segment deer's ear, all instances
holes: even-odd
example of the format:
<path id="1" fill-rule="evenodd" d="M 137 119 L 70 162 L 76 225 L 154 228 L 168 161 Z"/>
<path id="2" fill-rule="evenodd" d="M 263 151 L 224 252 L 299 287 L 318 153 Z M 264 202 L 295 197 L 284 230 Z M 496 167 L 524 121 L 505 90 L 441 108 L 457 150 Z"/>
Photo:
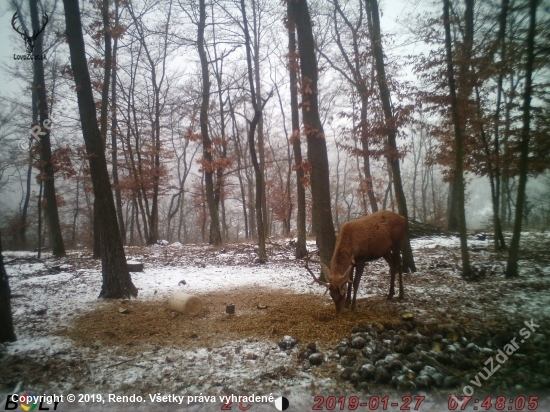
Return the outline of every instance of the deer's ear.
<path id="1" fill-rule="evenodd" d="M 322 263 L 321 264 L 321 270 L 323 274 L 330 283 L 331 277 L 331 272 L 329 268 L 326 264 Z"/>

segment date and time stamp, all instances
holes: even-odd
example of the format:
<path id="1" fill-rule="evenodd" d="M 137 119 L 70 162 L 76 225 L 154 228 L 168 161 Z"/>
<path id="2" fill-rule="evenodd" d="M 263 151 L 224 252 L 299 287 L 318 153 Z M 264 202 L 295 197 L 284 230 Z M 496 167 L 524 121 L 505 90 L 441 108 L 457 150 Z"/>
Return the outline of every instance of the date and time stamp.
<path id="1" fill-rule="evenodd" d="M 381 397 L 376 395 L 372 395 L 366 401 L 357 396 L 343 396 L 339 397 L 333 396 L 315 396 L 312 410 L 324 411 L 325 410 L 343 410 L 352 411 L 357 410 L 380 411 L 392 410 L 413 411 L 422 411 L 422 405 L 427 398 L 422 395 L 408 395 L 404 396 L 400 399 L 392 399 L 388 396 Z M 533 411 L 538 410 L 539 404 L 539 396 L 517 396 L 513 397 L 499 396 L 488 396 L 484 398 L 476 398 L 468 396 L 450 396 L 446 406 L 448 411 L 471 410 L 489 411 L 493 410 L 500 411 Z"/>

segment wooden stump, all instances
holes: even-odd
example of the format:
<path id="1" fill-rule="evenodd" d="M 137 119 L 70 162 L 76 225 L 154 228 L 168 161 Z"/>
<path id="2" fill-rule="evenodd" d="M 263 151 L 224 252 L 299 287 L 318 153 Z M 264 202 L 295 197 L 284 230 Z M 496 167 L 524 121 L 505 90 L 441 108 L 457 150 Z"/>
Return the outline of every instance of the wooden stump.
<path id="1" fill-rule="evenodd" d="M 193 317 L 199 315 L 202 309 L 202 302 L 199 297 L 181 292 L 175 292 L 169 299 L 169 304 L 171 309 L 188 315 Z"/>
<path id="2" fill-rule="evenodd" d="M 143 264 L 143 263 L 135 261 L 128 260 L 127 263 L 127 265 L 129 272 L 142 272 L 144 267 Z"/>

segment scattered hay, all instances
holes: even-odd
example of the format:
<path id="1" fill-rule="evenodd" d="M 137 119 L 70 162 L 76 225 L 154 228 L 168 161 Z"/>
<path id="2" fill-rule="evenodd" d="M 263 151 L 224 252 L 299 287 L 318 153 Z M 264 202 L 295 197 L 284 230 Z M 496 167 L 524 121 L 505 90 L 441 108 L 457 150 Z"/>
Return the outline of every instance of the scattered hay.
<path id="1" fill-rule="evenodd" d="M 129 352 L 138 352 L 143 345 L 179 347 L 186 349 L 197 347 L 217 347 L 229 341 L 248 338 L 267 339 L 276 342 L 286 335 L 290 335 L 304 343 L 317 342 L 324 344 L 333 344 L 343 337 L 348 335 L 352 326 L 365 322 L 398 323 L 401 315 L 393 304 L 382 298 L 370 298 L 368 304 L 361 304 L 354 313 L 348 310 L 337 316 L 331 298 L 310 294 L 291 294 L 278 290 L 263 288 L 242 288 L 199 295 L 203 302 L 203 311 L 198 317 L 189 317 L 169 309 L 167 301 L 144 301 L 134 300 L 123 303 L 119 301 L 109 302 L 75 319 L 70 328 L 59 333 L 72 339 L 81 346 L 91 346 L 100 341 L 104 344 L 115 346 L 126 346 Z M 236 315 L 225 315 L 226 303 L 236 303 Z M 127 309 L 121 313 L 120 307 Z"/>

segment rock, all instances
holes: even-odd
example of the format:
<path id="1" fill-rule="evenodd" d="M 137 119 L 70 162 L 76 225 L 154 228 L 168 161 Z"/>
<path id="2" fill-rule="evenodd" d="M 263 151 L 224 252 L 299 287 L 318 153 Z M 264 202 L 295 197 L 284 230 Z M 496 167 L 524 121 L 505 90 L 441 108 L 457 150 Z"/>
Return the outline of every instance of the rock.
<path id="1" fill-rule="evenodd" d="M 377 322 L 375 322 L 372 324 L 372 328 L 375 329 L 376 332 L 380 333 L 384 331 L 384 327 L 381 323 Z"/>
<path id="2" fill-rule="evenodd" d="M 480 352 L 484 355 L 489 356 L 493 356 L 495 354 L 495 350 L 488 348 L 482 347 L 481 349 L 480 347 Z"/>
<path id="3" fill-rule="evenodd" d="M 534 344 L 538 346 L 542 346 L 546 340 L 546 336 L 545 335 L 540 333 L 536 333 L 534 336 L 533 341 Z"/>
<path id="4" fill-rule="evenodd" d="M 427 365 L 420 371 L 419 375 L 425 375 L 430 376 L 430 377 L 436 373 L 437 373 L 437 371 L 434 367 Z"/>
<path id="5" fill-rule="evenodd" d="M 290 336 L 289 335 L 285 335 L 278 344 L 278 345 L 281 349 L 282 350 L 287 350 L 291 349 L 295 346 L 298 341 Z"/>
<path id="6" fill-rule="evenodd" d="M 366 329 L 364 325 L 356 325 L 358 326 L 353 326 L 351 330 L 352 333 L 366 332 Z"/>
<path id="7" fill-rule="evenodd" d="M 438 362 L 444 365 L 449 365 L 451 362 L 451 358 L 448 354 L 441 352 L 440 352 L 435 355 L 434 359 Z"/>
<path id="8" fill-rule="evenodd" d="M 348 339 L 346 338 L 342 339 L 337 345 L 337 347 L 349 347 L 350 345 L 350 343 Z"/>
<path id="9" fill-rule="evenodd" d="M 411 393 L 415 391 L 416 391 L 416 386 L 414 382 L 410 381 L 406 380 L 408 381 L 400 382 L 398 383 L 397 388 L 399 390 L 406 393 Z"/>
<path id="10" fill-rule="evenodd" d="M 423 363 L 419 361 L 412 363 L 411 363 L 408 368 L 417 373 L 419 373 L 422 369 L 423 371 L 424 366 L 425 366 L 424 363 Z"/>
<path id="11" fill-rule="evenodd" d="M 407 377 L 409 381 L 410 380 L 414 380 L 416 376 L 417 376 L 415 372 L 414 372 L 410 369 L 404 366 L 403 365 L 402 371 L 403 375 Z"/>
<path id="12" fill-rule="evenodd" d="M 404 375 L 397 375 L 399 376 L 394 376 L 394 378 L 392 378 L 392 382 L 398 389 L 399 390 L 405 392 L 410 392 L 415 390 L 416 389 L 416 385 L 409 379 Z"/>
<path id="13" fill-rule="evenodd" d="M 402 315 L 402 319 L 405 321 L 410 321 L 414 320 L 414 314 L 409 312 L 410 313 L 406 313 Z"/>
<path id="14" fill-rule="evenodd" d="M 314 342 L 307 344 L 307 348 L 311 350 L 314 353 L 316 353 L 318 349 L 317 350 L 317 346 L 315 342 Z"/>
<path id="15" fill-rule="evenodd" d="M 445 345 L 444 351 L 450 355 L 457 353 L 456 347 L 453 345 L 447 345 L 446 347 Z"/>
<path id="16" fill-rule="evenodd" d="M 362 365 L 359 371 L 362 379 L 365 380 L 370 380 L 374 378 L 376 369 L 374 365 L 370 364 L 366 364 Z"/>
<path id="17" fill-rule="evenodd" d="M 409 362 L 414 363 L 420 361 L 421 357 L 418 353 L 414 352 L 407 355 L 406 358 Z"/>
<path id="18" fill-rule="evenodd" d="M 340 357 L 352 355 L 355 355 L 355 353 L 352 348 L 346 347 L 339 347 L 338 346 L 337 351 Z"/>
<path id="19" fill-rule="evenodd" d="M 350 377 L 350 381 L 355 382 L 359 382 L 361 379 L 360 374 L 356 372 L 353 372 Z"/>
<path id="20" fill-rule="evenodd" d="M 309 361 L 312 366 L 316 366 L 321 365 L 324 361 L 324 356 L 320 353 L 314 353 L 309 356 Z"/>
<path id="21" fill-rule="evenodd" d="M 342 357 L 341 356 L 340 363 L 343 366 L 353 366 L 356 362 L 356 356 L 352 355 L 347 355 Z"/>
<path id="22" fill-rule="evenodd" d="M 434 373 L 434 374 L 430 376 L 433 381 L 435 386 L 440 387 L 443 385 L 444 380 L 444 376 L 440 373 Z"/>
<path id="23" fill-rule="evenodd" d="M 468 343 L 466 346 L 466 350 L 470 353 L 474 354 L 479 352 L 479 347 L 474 343 Z"/>
<path id="24" fill-rule="evenodd" d="M 416 377 L 415 382 L 416 386 L 422 388 L 426 388 L 430 387 L 431 384 L 431 380 L 429 376 L 425 375 L 420 375 Z"/>
<path id="25" fill-rule="evenodd" d="M 346 368 L 341 372 L 340 377 L 345 380 L 350 380 L 353 373 L 355 373 L 354 369 L 349 367 L 347 368 Z"/>
<path id="26" fill-rule="evenodd" d="M 384 359 L 387 367 L 392 370 L 399 369 L 401 369 L 403 365 L 400 354 L 390 354 Z"/>
<path id="27" fill-rule="evenodd" d="M 467 346 L 469 343 L 468 339 L 466 337 L 462 336 L 463 337 L 460 337 L 458 342 L 460 342 L 458 343 L 464 347 L 468 347 Z"/>
<path id="28" fill-rule="evenodd" d="M 305 348 L 300 351 L 298 355 L 298 359 L 303 360 L 308 359 L 313 352 L 308 348 Z"/>
<path id="29" fill-rule="evenodd" d="M 391 353 L 391 351 L 387 348 L 383 347 L 378 353 L 373 355 L 372 358 L 372 359 L 375 363 L 377 360 L 385 358 L 385 357 Z"/>
<path id="30" fill-rule="evenodd" d="M 387 383 L 391 380 L 391 376 L 387 369 L 383 366 L 377 366 L 375 372 L 375 381 L 378 383 Z"/>
<path id="31" fill-rule="evenodd" d="M 444 339 L 443 338 L 440 334 L 434 334 L 432 337 L 432 339 L 436 342 L 440 342 Z"/>
<path id="32" fill-rule="evenodd" d="M 369 391 L 369 387 L 368 383 L 364 382 L 360 382 L 358 386 L 358 388 L 362 391 L 366 392 Z"/>
<path id="33" fill-rule="evenodd" d="M 351 342 L 352 347 L 357 349 L 361 349 L 365 346 L 367 342 L 366 341 L 363 337 L 359 336 L 358 336 L 354 338 L 353 339 Z"/>
<path id="34" fill-rule="evenodd" d="M 448 376 L 444 378 L 443 385 L 444 388 L 453 388 L 457 386 L 459 382 L 458 381 L 454 376 Z"/>
<path id="35" fill-rule="evenodd" d="M 438 342 L 434 342 L 431 349 L 435 352 L 441 352 L 442 348 L 442 345 Z"/>

